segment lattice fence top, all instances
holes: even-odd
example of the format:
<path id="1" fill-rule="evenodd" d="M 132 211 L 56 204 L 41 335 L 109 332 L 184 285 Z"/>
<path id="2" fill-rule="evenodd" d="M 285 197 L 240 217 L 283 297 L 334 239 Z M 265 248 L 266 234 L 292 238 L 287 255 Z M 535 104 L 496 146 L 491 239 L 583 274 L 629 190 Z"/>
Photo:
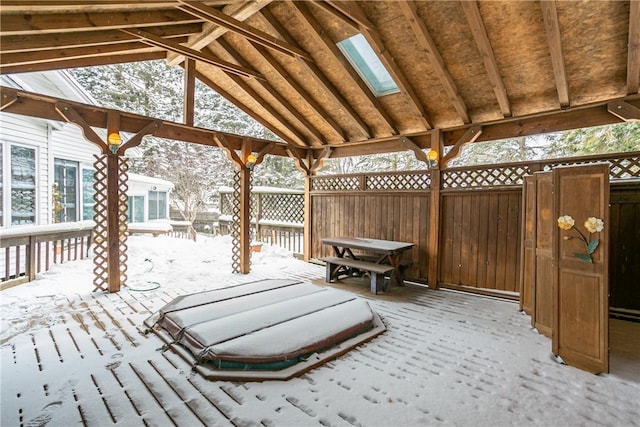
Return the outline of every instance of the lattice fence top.
<path id="1" fill-rule="evenodd" d="M 412 172 L 377 173 L 373 174 L 328 176 L 313 177 L 311 183 L 312 191 L 388 191 L 392 190 L 406 191 L 429 190 L 431 185 L 431 177 L 428 171 Z"/>
<path id="2" fill-rule="evenodd" d="M 485 187 L 508 186 L 523 185 L 524 176 L 531 173 L 530 167 L 526 163 L 521 165 L 499 166 L 477 169 L 463 169 L 459 168 L 448 170 L 443 170 L 441 175 L 442 189 L 448 189 L 468 188 Z"/>
<path id="3" fill-rule="evenodd" d="M 546 164 L 543 170 L 548 171 L 558 166 L 575 165 L 584 165 L 599 162 L 607 162 L 610 166 L 610 179 L 623 179 L 640 178 L 640 154 L 617 158 L 593 159 L 584 159 L 573 161 L 569 159 L 566 161 Z"/>

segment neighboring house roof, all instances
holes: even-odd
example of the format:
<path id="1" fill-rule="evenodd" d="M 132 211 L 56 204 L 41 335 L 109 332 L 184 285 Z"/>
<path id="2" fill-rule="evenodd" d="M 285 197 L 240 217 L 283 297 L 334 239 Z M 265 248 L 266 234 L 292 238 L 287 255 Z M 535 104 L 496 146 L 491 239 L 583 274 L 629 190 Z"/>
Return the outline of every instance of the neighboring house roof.
<path id="1" fill-rule="evenodd" d="M 99 105 L 98 101 L 93 97 L 71 76 L 69 72 L 62 70 L 49 71 L 14 74 L 2 75 L 2 84 L 23 90 L 84 103 L 87 104 Z"/>
<path id="2" fill-rule="evenodd" d="M 152 184 L 168 187 L 172 189 L 174 188 L 174 184 L 172 182 L 159 178 L 146 176 L 133 173 L 127 173 L 129 181 L 134 181 L 143 183 Z"/>

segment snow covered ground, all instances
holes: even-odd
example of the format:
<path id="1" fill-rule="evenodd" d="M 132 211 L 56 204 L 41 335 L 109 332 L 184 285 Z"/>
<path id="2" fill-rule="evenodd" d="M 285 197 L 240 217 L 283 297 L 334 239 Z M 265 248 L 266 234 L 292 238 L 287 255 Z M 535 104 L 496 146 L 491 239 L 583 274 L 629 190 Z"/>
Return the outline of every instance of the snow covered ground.
<path id="1" fill-rule="evenodd" d="M 612 373 L 598 376 L 552 362 L 549 340 L 530 328 L 530 318 L 520 313 L 515 303 L 449 291 L 407 287 L 376 296 L 367 293 L 367 284 L 352 288 L 380 314 L 389 329 L 380 336 L 345 355 L 288 382 L 269 381 L 260 383 L 212 382 L 202 378 L 174 353 L 160 351 L 161 340 L 153 334 L 141 335 L 136 328 L 152 313 L 178 295 L 266 278 L 296 278 L 323 284 L 324 268 L 297 260 L 284 250 L 267 246 L 253 256 L 250 275 L 231 274 L 231 243 L 228 237 L 199 237 L 198 243 L 166 237 L 135 236 L 129 239 L 129 287 L 116 294 L 93 293 L 92 259 L 55 266 L 36 281 L 0 292 L 1 316 L 1 381 L 0 422 L 1 426 L 142 425 L 264 425 L 269 426 L 346 425 L 379 426 L 465 425 L 484 426 L 541 425 L 640 425 L 640 377 L 639 366 L 625 363 L 625 353 L 612 360 Z M 638 346 L 631 346 L 630 355 L 637 358 Z M 640 324 L 630 324 L 636 331 Z"/>

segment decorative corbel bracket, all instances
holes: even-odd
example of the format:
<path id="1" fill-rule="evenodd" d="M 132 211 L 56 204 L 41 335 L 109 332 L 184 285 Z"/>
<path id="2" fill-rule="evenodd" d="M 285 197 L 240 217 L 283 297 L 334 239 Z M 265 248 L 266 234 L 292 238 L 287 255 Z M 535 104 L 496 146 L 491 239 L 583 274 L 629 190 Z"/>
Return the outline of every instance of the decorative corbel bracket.
<path id="1" fill-rule="evenodd" d="M 80 128 L 85 139 L 98 146 L 103 154 L 109 154 L 108 144 L 99 136 L 76 110 L 69 104 L 61 102 L 57 102 L 55 105 L 55 109 L 66 122 L 74 124 Z"/>
<path id="2" fill-rule="evenodd" d="M 325 159 L 331 157 L 333 150 L 329 147 L 325 147 L 320 153 L 318 157 L 314 158 L 311 150 L 307 150 L 303 152 L 301 150 L 293 148 L 288 148 L 285 150 L 290 158 L 294 159 L 297 168 L 302 171 L 305 176 L 310 176 L 316 173 L 318 169 L 320 169 Z"/>
<path id="3" fill-rule="evenodd" d="M 441 159 L 440 164 L 440 168 L 445 168 L 448 162 L 452 160 L 458 156 L 463 146 L 469 143 L 473 143 L 482 133 L 482 127 L 479 125 L 474 125 L 469 127 L 465 134 L 458 140 L 447 154 Z"/>
<path id="4" fill-rule="evenodd" d="M 402 137 L 399 142 L 406 148 L 414 152 L 414 155 L 418 161 L 422 161 L 429 166 L 430 162 L 425 152 L 408 137 Z"/>
<path id="5" fill-rule="evenodd" d="M 139 145 L 144 137 L 157 131 L 162 125 L 161 120 L 153 120 L 143 128 L 139 131 L 131 138 L 125 143 L 118 148 L 117 155 L 123 155 L 127 149 L 135 147 Z"/>
<path id="6" fill-rule="evenodd" d="M 1 111 L 15 103 L 18 99 L 17 91 L 11 90 L 4 90 L 4 87 L 3 90 L 1 99 L 0 110 Z"/>

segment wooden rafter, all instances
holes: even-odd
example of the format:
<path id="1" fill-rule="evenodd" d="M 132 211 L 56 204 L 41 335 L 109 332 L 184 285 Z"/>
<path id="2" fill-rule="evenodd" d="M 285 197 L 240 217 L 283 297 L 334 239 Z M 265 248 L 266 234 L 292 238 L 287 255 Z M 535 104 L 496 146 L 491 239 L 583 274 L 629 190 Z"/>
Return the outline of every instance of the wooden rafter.
<path id="1" fill-rule="evenodd" d="M 63 32 L 68 32 L 71 28 L 75 31 L 88 31 L 156 26 L 166 25 L 169 21 L 174 25 L 196 23 L 201 22 L 198 18 L 178 10 L 165 10 L 163 11 L 145 11 L 98 13 L 81 13 L 59 14 L 8 15 L 3 13 L 0 17 L 0 35 L 37 34 Z"/>
<path id="2" fill-rule="evenodd" d="M 476 0 L 469 0 L 460 2 L 465 14 L 471 30 L 474 39 L 484 63 L 484 65 L 491 83 L 499 105 L 504 117 L 510 117 L 512 114 L 511 106 L 496 59 L 483 22 Z"/>
<path id="3" fill-rule="evenodd" d="M 411 1 L 403 0 L 398 3 L 412 30 L 416 37 L 417 42 L 421 46 L 429 61 L 450 99 L 458 115 L 463 123 L 470 123 L 470 119 L 468 113 L 466 105 L 459 93 L 456 85 L 452 77 L 446 67 L 443 59 L 436 46 L 434 41 L 424 23 L 418 14 L 415 4 Z"/>
<path id="4" fill-rule="evenodd" d="M 220 60 L 205 52 L 199 52 L 166 39 L 163 39 L 152 34 L 139 29 L 135 30 L 120 29 L 124 32 L 139 37 L 143 42 L 153 46 L 160 47 L 183 55 L 192 59 L 201 61 L 220 68 L 226 72 L 235 74 L 246 77 L 254 77 L 260 79 L 264 79 L 261 75 L 247 66 L 239 66 L 229 62 Z"/>
<path id="5" fill-rule="evenodd" d="M 281 77 L 282 81 L 289 85 L 295 92 L 315 113 L 321 119 L 334 131 L 336 135 L 341 141 L 345 141 L 345 136 L 344 132 L 334 119 L 331 116 L 297 81 L 294 77 L 290 75 L 287 71 L 270 53 L 267 49 L 259 45 L 252 45 L 258 53 L 269 65 L 275 73 Z"/>
<path id="6" fill-rule="evenodd" d="M 373 25 L 369 22 L 357 2 L 352 2 L 347 9 L 357 18 L 358 29 L 365 38 L 385 67 L 402 93 L 408 96 L 409 102 L 420 115 L 420 120 L 427 130 L 433 128 L 433 124 L 420 99 L 406 77 L 404 73 L 397 64 L 378 33 L 372 29 Z M 338 17 L 344 16 L 342 12 L 342 7 L 332 10 L 339 12 Z M 334 6 L 337 2 L 329 3 Z"/>
<path id="7" fill-rule="evenodd" d="M 230 30 L 217 24 L 207 23 L 200 34 L 191 36 L 185 46 L 195 50 L 200 50 L 223 35 Z M 248 1 L 244 3 L 228 5 L 222 9 L 223 13 L 236 19 L 242 21 L 252 16 L 273 1 L 271 0 L 256 0 L 254 1 Z M 167 63 L 171 66 L 176 65 L 182 61 L 184 57 L 174 53 L 170 53 L 167 57 Z"/>
<path id="8" fill-rule="evenodd" d="M 11 35 L 0 37 L 0 45 L 3 53 L 21 53 L 35 51 L 54 50 L 93 46 L 125 43 L 138 40 L 137 37 L 115 30 L 106 30 L 104 31 L 91 31 L 68 33 L 40 34 L 32 35 Z M 186 42 L 182 38 L 201 31 L 202 23 L 142 28 L 146 31 L 159 37 L 171 38 L 180 43 Z"/>
<path id="9" fill-rule="evenodd" d="M 288 122 L 280 112 L 276 110 L 273 106 L 265 101 L 260 94 L 259 94 L 245 81 L 241 77 L 231 74 L 226 75 L 243 91 L 251 98 L 278 123 L 289 131 L 295 138 L 296 145 L 300 145 L 304 146 L 308 145 L 306 137 L 293 127 Z M 286 141 L 291 141 L 291 139 L 282 138 Z M 280 133 L 276 133 L 276 135 L 280 135 Z"/>
<path id="10" fill-rule="evenodd" d="M 53 62 L 79 60 L 86 58 L 91 58 L 111 55 L 115 53 L 117 54 L 124 50 L 129 53 L 137 53 L 141 54 L 150 52 L 157 51 L 157 47 L 150 47 L 147 44 L 139 42 L 130 42 L 125 44 L 113 45 L 106 45 L 93 47 L 89 46 L 66 49 L 36 52 L 14 53 L 0 54 L 0 61 L 3 69 L 0 71 L 4 74 L 10 72 L 20 72 L 16 70 L 28 70 L 29 66 Z"/>
<path id="11" fill-rule="evenodd" d="M 199 2 L 190 0 L 189 1 L 179 0 L 181 4 L 179 8 L 184 11 L 226 28 L 231 31 L 244 37 L 253 42 L 287 55 L 301 58 L 312 61 L 312 58 L 304 51 L 279 40 L 270 35 L 228 15 L 222 13 Z"/>
<path id="12" fill-rule="evenodd" d="M 629 26 L 628 48 L 627 69 L 627 94 L 634 94 L 640 92 L 640 8 L 640 2 L 636 1 L 630 1 Z"/>
<path id="13" fill-rule="evenodd" d="M 93 0 L 89 1 L 61 0 L 31 0 L 26 4 L 25 0 L 2 0 L 2 7 L 5 12 L 16 13 L 40 13 L 47 10 L 57 11 L 61 6 L 65 6 L 70 9 L 73 8 L 74 11 L 86 13 L 93 12 L 116 12 L 124 10 L 130 11 L 135 10 L 139 11 L 173 7 L 173 3 L 177 4 L 177 0 L 174 2 L 163 0 L 154 1 L 148 0 L 141 1 L 134 3 L 124 0 Z M 209 6 L 222 6 L 238 0 L 203 0 Z"/>
<path id="14" fill-rule="evenodd" d="M 108 54 L 100 56 L 86 56 L 69 58 L 47 62 L 39 62 L 31 64 L 21 65 L 1 65 L 0 70 L 1 74 L 57 70 L 93 66 L 108 65 L 141 61 L 148 61 L 164 59 L 166 56 L 166 51 L 153 48 L 148 48 L 144 50 L 115 54 Z"/>
<path id="15" fill-rule="evenodd" d="M 560 30 L 555 1 L 542 0 L 540 1 L 543 17 L 551 59 L 560 106 L 563 108 L 569 107 L 570 100 L 568 83 L 564 60 Z"/>
<path id="16" fill-rule="evenodd" d="M 320 85 L 327 95 L 331 96 L 343 111 L 349 116 L 356 126 L 358 131 L 365 137 L 369 138 L 372 134 L 370 129 L 359 114 L 355 111 L 351 105 L 318 67 L 316 64 L 306 61 L 300 61 L 300 64 L 309 74 Z M 261 17 L 263 23 L 268 26 L 277 36 L 281 37 L 289 43 L 295 45 L 295 41 L 284 26 L 280 24 L 272 13 L 268 9 L 264 9 L 257 16 Z"/>
<path id="17" fill-rule="evenodd" d="M 257 80 L 256 82 L 265 90 L 286 110 L 295 117 L 312 136 L 318 142 L 322 144 L 326 142 L 323 136 L 297 109 L 293 107 L 287 99 L 267 81 Z M 220 37 L 217 41 L 221 48 L 237 62 L 241 65 L 249 64 L 227 41 Z"/>
<path id="18" fill-rule="evenodd" d="M 284 133 L 279 129 L 259 115 L 248 106 L 232 94 L 201 73 L 197 72 L 197 78 L 215 91 L 255 120 L 264 126 L 276 135 L 289 144 L 296 145 L 304 145 L 303 140 L 295 141 L 289 136 Z M 286 127 L 282 123 L 281 126 Z"/>
<path id="19" fill-rule="evenodd" d="M 328 36 L 318 23 L 304 3 L 287 0 L 287 3 L 307 30 L 307 32 L 315 38 L 320 45 L 330 52 L 332 57 L 336 59 L 337 63 L 340 64 L 341 68 L 359 88 L 359 94 L 363 95 L 372 105 L 376 110 L 385 123 L 392 134 L 397 134 L 398 132 L 393 124 L 392 120 L 379 100 L 374 95 L 357 73 L 349 63 L 335 43 Z"/>

